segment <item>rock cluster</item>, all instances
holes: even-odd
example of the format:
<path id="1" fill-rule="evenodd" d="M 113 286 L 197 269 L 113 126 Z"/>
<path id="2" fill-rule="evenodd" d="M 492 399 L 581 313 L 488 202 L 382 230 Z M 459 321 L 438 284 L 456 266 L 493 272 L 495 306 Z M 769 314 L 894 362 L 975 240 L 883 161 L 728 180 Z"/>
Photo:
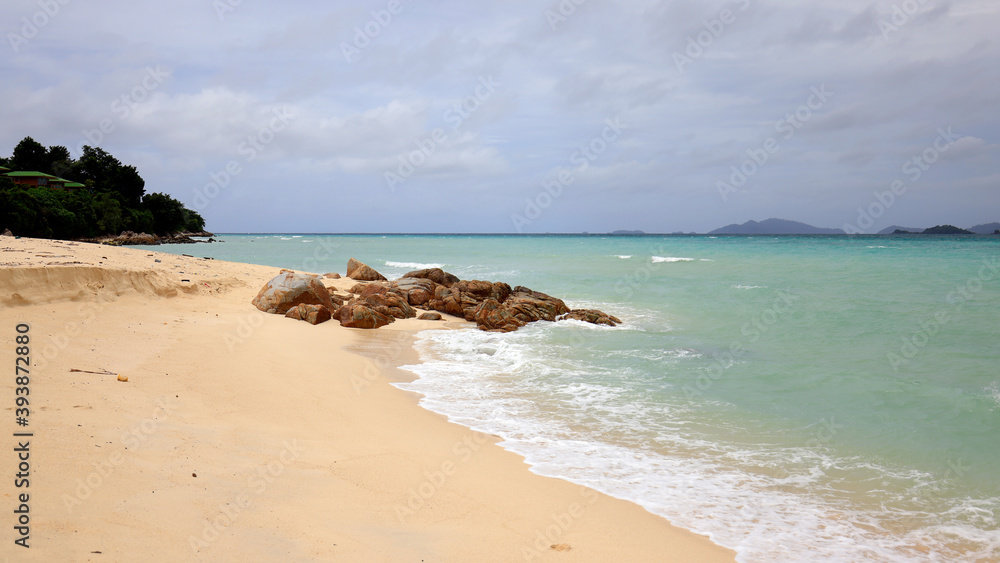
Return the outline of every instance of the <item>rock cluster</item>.
<path id="1" fill-rule="evenodd" d="M 362 262 L 350 258 L 347 277 L 359 281 L 350 290 L 350 296 L 344 299 L 326 288 L 320 280 L 331 275 L 320 276 L 283 271 L 260 290 L 252 303 L 260 310 L 317 324 L 334 318 L 344 327 L 375 329 L 400 319 L 417 317 L 417 308 L 429 311 L 421 314 L 419 319 L 440 321 L 442 312 L 476 323 L 482 331 L 510 332 L 537 320 L 553 321 L 569 319 L 612 326 L 622 323 L 620 319 L 597 310 L 580 309 L 572 310 L 560 299 L 522 286 L 511 288 L 507 283 L 476 280 L 462 280 L 438 268 L 413 271 L 392 282 Z"/>
<path id="2" fill-rule="evenodd" d="M 216 242 L 214 238 L 210 238 L 206 241 L 194 240 L 192 236 L 202 237 L 206 236 L 211 237 L 215 235 L 204 231 L 191 233 L 176 233 L 163 236 L 145 233 L 137 233 L 130 231 L 123 231 L 120 235 L 105 236 L 89 239 L 78 239 L 82 242 L 88 242 L 116 246 L 139 245 L 184 244 L 190 244 L 204 242 Z"/>

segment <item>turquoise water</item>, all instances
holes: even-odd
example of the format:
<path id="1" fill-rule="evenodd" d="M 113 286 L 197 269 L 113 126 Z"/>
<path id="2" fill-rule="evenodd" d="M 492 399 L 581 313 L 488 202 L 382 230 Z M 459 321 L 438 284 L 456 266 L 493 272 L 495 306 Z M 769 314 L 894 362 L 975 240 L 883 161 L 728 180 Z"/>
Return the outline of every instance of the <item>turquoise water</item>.
<path id="1" fill-rule="evenodd" d="M 196 246 L 198 255 L 319 272 L 342 271 L 353 255 L 392 278 L 419 267 L 440 266 L 462 278 L 506 281 L 563 297 L 571 307 L 597 307 L 624 319 L 624 326 L 613 329 L 575 322 L 537 323 L 515 333 L 495 334 L 473 330 L 424 332 L 417 341 L 424 363 L 407 367 L 421 378 L 401 387 L 424 394 L 423 405 L 468 426 L 504 437 L 503 446 L 523 454 L 537 473 L 562 477 L 640 504 L 651 511 L 738 551 L 740 561 L 1000 561 L 1000 350 L 1000 237 L 590 237 L 229 235 L 222 244 Z M 191 253 L 191 247 L 164 246 L 156 249 Z"/>

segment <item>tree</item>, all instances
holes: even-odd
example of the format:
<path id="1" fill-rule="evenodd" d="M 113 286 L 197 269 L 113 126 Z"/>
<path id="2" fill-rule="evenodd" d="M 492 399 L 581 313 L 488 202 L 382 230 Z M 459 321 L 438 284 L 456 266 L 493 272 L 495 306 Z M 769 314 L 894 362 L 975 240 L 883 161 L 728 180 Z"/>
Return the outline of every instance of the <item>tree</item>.
<path id="1" fill-rule="evenodd" d="M 43 169 L 48 167 L 48 161 L 46 157 L 47 152 L 44 146 L 37 142 L 32 137 L 28 136 L 21 140 L 15 148 L 12 155 L 9 168 L 20 171 L 43 171 Z"/>
<path id="2" fill-rule="evenodd" d="M 185 230 L 189 232 L 199 232 L 204 231 L 205 221 L 198 212 L 184 208 L 185 220 Z"/>
<path id="3" fill-rule="evenodd" d="M 72 176 L 75 162 L 72 159 L 69 150 L 64 146 L 50 146 L 47 151 L 45 156 L 46 164 L 40 171 L 60 177 Z"/>
<path id="4" fill-rule="evenodd" d="M 182 203 L 166 194 L 158 193 L 146 194 L 143 200 L 143 207 L 152 213 L 155 234 L 167 234 L 185 230 L 186 224 L 185 208 Z"/>
<path id="5" fill-rule="evenodd" d="M 128 207 L 140 207 L 145 191 L 144 189 L 145 183 L 134 166 L 119 166 L 113 179 L 114 183 L 113 191 L 117 194 L 120 200 Z"/>

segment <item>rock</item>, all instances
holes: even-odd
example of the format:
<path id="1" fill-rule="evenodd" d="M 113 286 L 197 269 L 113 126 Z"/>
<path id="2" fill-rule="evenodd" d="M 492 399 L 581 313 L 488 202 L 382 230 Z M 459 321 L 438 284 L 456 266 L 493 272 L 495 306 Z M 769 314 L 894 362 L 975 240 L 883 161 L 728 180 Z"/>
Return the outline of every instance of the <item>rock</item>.
<path id="1" fill-rule="evenodd" d="M 494 299 L 490 298 L 479 305 L 474 313 L 474 319 L 478 328 L 485 331 L 502 332 L 509 332 L 514 331 L 528 323 L 517 318 L 514 314 L 514 310 L 504 304 L 500 303 Z"/>
<path id="2" fill-rule="evenodd" d="M 366 294 L 363 294 L 350 302 L 349 304 L 359 303 L 367 306 L 372 309 L 385 315 L 400 319 L 411 318 L 416 316 L 414 309 L 398 294 L 388 292 L 385 288 L 366 288 Z"/>
<path id="3" fill-rule="evenodd" d="M 321 305 L 299 304 L 287 311 L 285 317 L 308 322 L 313 325 L 319 324 L 330 320 L 332 316 L 331 310 Z"/>
<path id="4" fill-rule="evenodd" d="M 366 304 L 353 301 L 341 307 L 334 315 L 338 320 L 342 326 L 351 328 L 372 329 L 378 328 L 394 322 L 394 318 L 374 310 Z"/>
<path id="5" fill-rule="evenodd" d="M 418 320 L 422 320 L 437 321 L 443 318 L 441 314 L 436 312 L 426 312 L 421 314 L 418 318 Z"/>
<path id="6" fill-rule="evenodd" d="M 350 258 L 347 265 L 347 277 L 361 281 L 388 281 L 384 276 L 365 264 L 353 258 Z"/>
<path id="7" fill-rule="evenodd" d="M 512 309 L 515 317 L 526 323 L 538 320 L 555 321 L 557 317 L 571 311 L 562 300 L 522 286 L 519 286 L 513 289 L 513 294 L 508 301 L 503 304 Z"/>
<path id="8" fill-rule="evenodd" d="M 321 305 L 332 311 L 336 310 L 328 290 L 313 276 L 288 272 L 280 274 L 267 283 L 259 292 L 252 302 L 260 310 L 271 313 L 284 314 L 290 309 L 300 304 L 310 304 Z"/>
<path id="9" fill-rule="evenodd" d="M 403 278 L 418 278 L 427 279 L 437 284 L 443 285 L 446 287 L 450 287 L 454 284 L 460 281 L 458 277 L 452 274 L 445 272 L 439 268 L 431 268 L 410 272 L 404 275 Z"/>
<path id="10" fill-rule="evenodd" d="M 12 232 L 11 232 L 9 228 L 6 228 L 2 234 L 2 236 L 8 236 L 12 237 L 14 236 Z"/>
<path id="11" fill-rule="evenodd" d="M 341 277 L 339 273 L 327 273 L 323 275 L 324 278 L 331 279 L 341 279 Z"/>
<path id="12" fill-rule="evenodd" d="M 623 322 L 618 318 L 598 310 L 588 309 L 575 309 L 561 316 L 557 320 L 573 319 L 590 323 L 611 326 L 616 326 Z"/>
<path id="13" fill-rule="evenodd" d="M 330 311 L 334 311 L 344 304 L 347 300 L 345 298 L 335 293 L 335 290 L 331 288 L 328 288 L 328 292 L 333 306 Z"/>
<path id="14" fill-rule="evenodd" d="M 433 298 L 436 287 L 440 285 L 429 279 L 421 278 L 404 278 L 395 281 L 391 284 L 390 288 L 404 297 L 411 306 L 421 306 L 425 305 Z"/>

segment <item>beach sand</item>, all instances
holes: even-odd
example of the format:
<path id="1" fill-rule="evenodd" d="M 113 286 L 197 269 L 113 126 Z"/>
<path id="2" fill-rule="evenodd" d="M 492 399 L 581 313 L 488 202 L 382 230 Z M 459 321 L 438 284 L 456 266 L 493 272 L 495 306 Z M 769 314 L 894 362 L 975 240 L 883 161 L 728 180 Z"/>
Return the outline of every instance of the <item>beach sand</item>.
<path id="1" fill-rule="evenodd" d="M 411 344 L 414 331 L 457 323 L 405 320 L 376 331 L 346 330 L 333 321 L 316 326 L 260 312 L 249 303 L 261 286 L 279 272 L 275 268 L 81 243 L 0 237 L 0 355 L 6 374 L 0 387 L 0 542 L 9 561 L 695 561 L 733 561 L 735 554 L 631 504 L 564 481 L 532 474 L 522 458 L 495 445 L 497 439 L 451 423 L 417 405 L 417 397 L 389 384 L 413 376 L 392 367 L 417 360 Z M 31 367 L 28 427 L 15 425 L 15 339 L 19 322 L 29 325 Z M 28 550 L 15 544 L 19 495 L 28 493 Z M 28 487 L 14 487 L 19 462 L 13 449 L 29 440 Z M 203 247 L 191 244 L 186 251 L 196 255 Z M 32 437 L 14 438 L 14 432 L 33 432 Z M 349 287 L 350 280 L 324 282 Z"/>

